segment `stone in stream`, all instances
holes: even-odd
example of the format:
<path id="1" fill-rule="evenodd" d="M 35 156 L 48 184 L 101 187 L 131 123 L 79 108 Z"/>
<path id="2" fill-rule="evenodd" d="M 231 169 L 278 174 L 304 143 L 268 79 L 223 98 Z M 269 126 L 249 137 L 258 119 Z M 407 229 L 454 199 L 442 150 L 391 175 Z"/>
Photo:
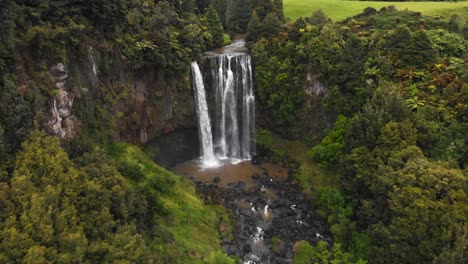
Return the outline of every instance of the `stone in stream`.
<path id="1" fill-rule="evenodd" d="M 255 154 L 253 154 L 251 159 L 251 163 L 255 165 L 261 164 L 260 163 L 260 158 Z"/>

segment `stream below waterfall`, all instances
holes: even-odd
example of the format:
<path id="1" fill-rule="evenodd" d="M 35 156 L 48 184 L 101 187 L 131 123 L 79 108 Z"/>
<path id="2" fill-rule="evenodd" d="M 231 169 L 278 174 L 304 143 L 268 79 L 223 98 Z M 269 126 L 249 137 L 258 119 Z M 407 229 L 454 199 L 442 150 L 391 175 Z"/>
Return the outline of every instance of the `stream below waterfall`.
<path id="1" fill-rule="evenodd" d="M 320 240 L 330 240 L 325 220 L 319 216 L 310 200 L 302 194 L 301 189 L 291 177 L 293 170 L 286 168 L 281 165 L 266 162 L 255 166 L 249 161 L 240 162 L 236 164 L 226 162 L 215 168 L 204 168 L 198 159 L 180 164 L 170 169 L 175 173 L 189 178 L 196 183 L 197 189 L 207 203 L 221 204 L 231 211 L 237 225 L 234 231 L 234 239 L 230 241 L 224 237 L 223 246 L 228 254 L 239 257 L 243 263 L 292 263 L 295 243 L 304 239 L 314 245 Z"/>
<path id="2" fill-rule="evenodd" d="M 224 205 L 231 212 L 236 224 L 233 233 L 233 239 L 225 235 L 222 242 L 227 253 L 232 256 L 237 256 L 244 263 L 292 263 L 293 259 L 295 243 L 304 239 L 314 245 L 320 240 L 329 240 L 325 222 L 318 214 L 309 199 L 305 197 L 300 188 L 292 177 L 294 170 L 283 165 L 265 162 L 260 164 L 252 164 L 257 161 L 255 138 L 255 101 L 251 58 L 246 49 L 243 40 L 237 40 L 228 46 L 205 54 L 200 62 L 192 62 L 191 67 L 198 126 L 198 142 L 193 142 L 193 146 L 199 147 L 199 158 L 169 166 L 174 173 L 184 176 L 195 182 L 198 191 L 208 204 Z M 161 156 L 168 152 L 175 159 L 193 153 L 185 148 L 172 147 L 171 143 L 178 142 L 191 145 L 185 140 L 190 139 L 182 132 L 180 137 L 159 140 L 159 159 L 169 164 L 174 164 L 169 160 L 165 160 Z M 220 226 L 220 233 L 223 234 L 227 227 Z"/>

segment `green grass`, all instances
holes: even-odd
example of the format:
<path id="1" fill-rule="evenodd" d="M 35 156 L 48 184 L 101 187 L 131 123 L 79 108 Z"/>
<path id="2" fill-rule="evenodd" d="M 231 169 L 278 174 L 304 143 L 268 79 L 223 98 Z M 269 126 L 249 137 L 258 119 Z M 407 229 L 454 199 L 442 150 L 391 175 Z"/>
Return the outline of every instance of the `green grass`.
<path id="1" fill-rule="evenodd" d="M 457 12 L 466 17 L 468 17 L 468 2 L 459 2 L 455 3 L 447 2 L 385 2 L 363 1 L 352 1 L 330 0 L 284 0 L 284 8 L 285 16 L 289 18 L 293 21 L 300 17 L 307 17 L 311 15 L 314 10 L 322 9 L 332 20 L 337 21 L 361 13 L 363 9 L 369 6 L 378 9 L 391 5 L 395 5 L 398 10 L 408 10 L 421 12 L 423 15 L 436 16 L 443 16 L 449 18 L 451 14 Z"/>
<path id="2" fill-rule="evenodd" d="M 304 191 L 307 195 L 311 196 L 317 188 L 321 186 L 326 187 L 335 187 L 339 186 L 339 175 L 332 171 L 321 168 L 313 159 L 308 156 L 307 153 L 311 147 L 300 141 L 285 139 L 266 130 L 258 130 L 257 141 L 259 144 L 263 144 L 272 148 L 282 155 L 285 155 L 296 161 L 300 164 L 300 172 L 295 174 L 296 179 L 302 187 Z"/>
<path id="3" fill-rule="evenodd" d="M 219 225 L 221 220 L 229 222 L 229 218 L 222 206 L 206 206 L 196 194 L 195 187 L 193 183 L 182 177 L 177 176 L 154 163 L 137 147 L 121 143 L 116 143 L 111 148 L 111 154 L 117 162 L 139 166 L 145 176 L 144 181 L 156 180 L 164 183 L 164 190 L 158 192 L 158 196 L 167 214 L 156 221 L 162 235 L 161 241 L 156 241 L 154 247 L 160 249 L 161 253 L 168 257 L 172 257 L 173 263 L 207 263 L 203 260 L 208 260 L 214 256 L 219 257 L 224 256 L 220 244 Z"/>

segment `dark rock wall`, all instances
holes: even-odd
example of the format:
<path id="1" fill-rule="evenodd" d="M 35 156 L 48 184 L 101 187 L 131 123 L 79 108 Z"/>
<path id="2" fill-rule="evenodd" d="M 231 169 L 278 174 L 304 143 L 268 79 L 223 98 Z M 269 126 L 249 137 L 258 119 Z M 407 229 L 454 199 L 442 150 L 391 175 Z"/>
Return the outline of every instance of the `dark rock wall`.
<path id="1" fill-rule="evenodd" d="M 46 72 L 51 83 L 47 84 L 47 111 L 49 115 L 48 123 L 42 125 L 50 133 L 63 138 L 73 137 L 80 129 L 84 129 L 94 119 L 94 127 L 98 127 L 103 130 L 115 140 L 120 140 L 137 144 L 142 144 L 163 134 L 168 133 L 178 128 L 193 128 L 197 126 L 193 94 L 190 80 L 188 64 L 186 73 L 175 76 L 171 76 L 155 68 L 132 69 L 126 62 L 125 58 L 116 50 L 106 51 L 98 50 L 90 46 L 82 48 L 87 53 L 78 57 L 76 54 L 70 54 L 62 61 L 47 65 L 47 69 L 40 68 L 39 73 Z M 22 76 L 27 76 L 23 81 L 34 78 L 34 73 L 23 73 Z M 29 64 L 34 64 L 34 60 L 30 60 Z M 32 72 L 38 72 L 37 66 Z"/>

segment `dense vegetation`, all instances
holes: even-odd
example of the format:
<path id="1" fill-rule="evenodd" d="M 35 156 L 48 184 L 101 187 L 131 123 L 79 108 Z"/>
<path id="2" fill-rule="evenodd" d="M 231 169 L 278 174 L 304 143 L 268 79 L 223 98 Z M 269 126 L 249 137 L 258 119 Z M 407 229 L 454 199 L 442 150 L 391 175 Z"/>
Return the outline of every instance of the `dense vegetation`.
<path id="1" fill-rule="evenodd" d="M 298 242 L 296 261 L 326 263 L 462 263 L 466 260 L 467 204 L 468 121 L 467 20 L 463 15 L 455 14 L 445 19 L 429 17 L 413 11 L 397 11 L 394 7 L 366 8 L 363 13 L 335 23 L 320 11 L 292 22 L 286 22 L 282 0 L 178 0 L 158 1 L 134 0 L 64 1 L 0 0 L 0 235 L 0 263 L 99 263 L 104 262 L 147 263 L 234 263 L 223 253 L 219 243 L 218 224 L 228 218 L 222 208 L 204 205 L 196 195 L 193 184 L 170 173 L 151 162 L 137 147 L 114 142 L 112 130 L 118 130 L 117 119 L 137 120 L 135 113 L 115 111 L 118 105 L 134 104 L 133 86 L 123 87 L 111 66 L 99 69 L 99 77 L 108 81 L 95 90 L 75 79 L 77 89 L 74 110 L 82 125 L 74 138 L 61 140 L 40 131 L 46 129 L 53 97 L 59 92 L 51 84 L 48 67 L 59 62 L 70 64 L 87 61 L 90 47 L 100 51 L 104 66 L 116 60 L 134 75 L 151 67 L 166 76 L 186 82 L 189 63 L 206 50 L 220 46 L 229 39 L 225 33 L 245 33 L 255 66 L 256 97 L 261 125 L 301 142 L 278 139 L 263 129 L 259 135 L 260 143 L 285 149 L 272 149 L 277 161 L 288 155 L 301 163 L 296 176 L 307 194 L 315 199 L 333 234 L 333 243 L 321 242 L 316 245 Z M 315 121 L 331 128 L 323 133 L 317 132 Z M 149 91 L 149 96 L 158 97 L 155 91 Z"/>
<path id="2" fill-rule="evenodd" d="M 308 152 L 325 168 L 333 168 L 340 177 L 340 182 L 308 184 L 311 179 L 303 176 L 304 171 L 296 175 L 316 198 L 330 224 L 336 242 L 327 254 L 323 243 L 316 248 L 302 245 L 297 258 L 322 263 L 333 260 L 343 263 L 365 260 L 371 263 L 462 263 L 466 257 L 464 247 L 466 233 L 467 199 L 466 192 L 467 168 L 466 136 L 468 132 L 466 97 L 467 86 L 466 41 L 464 34 L 465 18 L 455 14 L 445 22 L 410 11 L 397 11 L 393 8 L 385 8 L 379 11 L 368 7 L 363 13 L 334 24 L 322 11 L 317 11 L 310 17 L 300 19 L 271 34 L 259 28 L 251 45 L 256 68 L 258 98 L 264 111 L 273 116 L 272 129 L 282 132 L 278 127 L 287 127 L 290 131 L 308 121 L 304 116 L 316 114 L 306 101 L 319 96 L 322 106 L 339 115 L 333 127 L 321 142 Z M 326 93 L 308 93 L 307 76 L 312 76 L 313 81 L 326 87 Z M 296 134 L 307 142 L 311 141 Z"/>
<path id="3" fill-rule="evenodd" d="M 191 61 L 199 57 L 202 52 L 222 45 L 225 40 L 224 30 L 217 12 L 207 2 L 193 1 L 144 1 L 136 0 L 116 1 L 110 0 L 88 1 L 21 1 L 1 0 L 0 5 L 0 149 L 0 263 L 188 263 L 212 263 L 217 261 L 232 262 L 222 251 L 218 229 L 221 219 L 227 219 L 223 209 L 213 206 L 205 206 L 196 195 L 193 184 L 164 170 L 153 163 L 137 148 L 112 142 L 113 121 L 123 117 L 124 113 L 111 111 L 116 97 L 119 104 L 134 104 L 133 87 L 119 83 L 110 63 L 117 60 L 113 65 L 125 65 L 129 76 L 152 67 L 166 76 L 185 76 Z M 52 100 L 60 91 L 52 82 L 48 71 L 51 66 L 60 62 L 70 67 L 68 74 L 72 76 L 71 93 L 75 93 L 74 114 L 80 119 L 80 127 L 73 139 L 61 140 L 39 131 L 47 130 Z M 89 59 L 91 46 L 101 58 L 104 66 L 94 73 L 99 76 L 101 82 L 91 85 L 78 78 L 86 71 L 80 66 Z M 128 118 L 135 119 L 132 112 Z"/>
<path id="4" fill-rule="evenodd" d="M 44 132 L 34 131 L 22 145 L 22 150 L 17 154 L 11 178 L 6 182 L 0 182 L 0 235 L 2 239 L 0 243 L 0 262 L 5 263 L 107 263 L 112 262 L 135 263 L 202 262 L 215 258 L 229 260 L 222 252 L 218 240 L 217 225 L 221 219 L 228 219 L 221 208 L 204 206 L 199 198 L 195 194 L 194 186 L 189 182 L 166 171 L 150 161 L 138 148 L 120 144 L 113 145 L 111 150 L 112 158 L 102 149 L 92 146 L 78 156 L 70 158 L 61 146 L 57 138 L 48 136 Z M 70 153 L 78 153 L 77 148 L 83 148 L 83 145 L 66 144 Z M 186 234 L 200 234 L 193 237 Z"/>

